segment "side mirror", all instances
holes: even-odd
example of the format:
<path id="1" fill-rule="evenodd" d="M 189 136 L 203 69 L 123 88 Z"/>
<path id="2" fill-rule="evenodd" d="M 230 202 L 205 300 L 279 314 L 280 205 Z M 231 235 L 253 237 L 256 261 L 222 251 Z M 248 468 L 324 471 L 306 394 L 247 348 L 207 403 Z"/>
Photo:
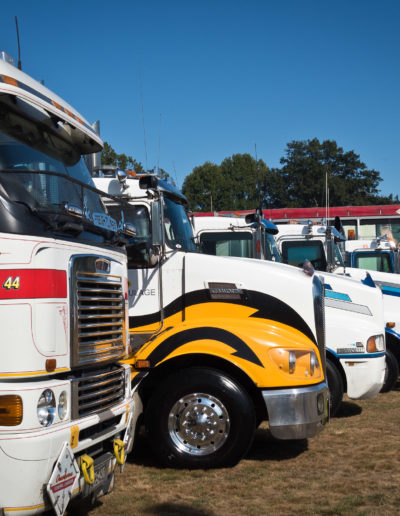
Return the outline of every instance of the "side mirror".
<path id="1" fill-rule="evenodd" d="M 140 177 L 139 182 L 139 188 L 144 190 L 153 189 L 157 188 L 158 184 L 158 177 L 154 175 L 145 175 Z"/>
<path id="2" fill-rule="evenodd" d="M 258 221 L 257 220 L 256 215 L 254 213 L 250 213 L 245 216 L 245 220 L 246 224 L 251 224 Z"/>
<path id="3" fill-rule="evenodd" d="M 125 222 L 123 227 L 123 231 L 125 234 L 126 235 L 130 237 L 136 237 L 137 233 L 135 225 L 129 222 Z"/>
<path id="4" fill-rule="evenodd" d="M 163 226 L 161 214 L 161 202 L 155 202 L 151 204 L 151 219 L 152 241 L 152 246 L 162 247 L 164 242 L 163 239 Z"/>
<path id="5" fill-rule="evenodd" d="M 116 174 L 116 176 L 119 182 L 124 190 L 128 188 L 127 181 L 127 175 L 123 170 L 119 169 L 117 169 Z"/>

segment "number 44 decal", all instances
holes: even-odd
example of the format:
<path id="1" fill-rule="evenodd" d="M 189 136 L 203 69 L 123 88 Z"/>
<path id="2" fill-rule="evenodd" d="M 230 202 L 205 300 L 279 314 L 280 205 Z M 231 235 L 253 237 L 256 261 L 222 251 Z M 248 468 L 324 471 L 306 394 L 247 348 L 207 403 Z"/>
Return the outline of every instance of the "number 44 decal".
<path id="1" fill-rule="evenodd" d="M 16 290 L 20 288 L 20 277 L 18 276 L 14 278 L 11 276 L 9 276 L 5 281 L 2 286 L 4 288 L 8 290 L 14 289 Z"/>

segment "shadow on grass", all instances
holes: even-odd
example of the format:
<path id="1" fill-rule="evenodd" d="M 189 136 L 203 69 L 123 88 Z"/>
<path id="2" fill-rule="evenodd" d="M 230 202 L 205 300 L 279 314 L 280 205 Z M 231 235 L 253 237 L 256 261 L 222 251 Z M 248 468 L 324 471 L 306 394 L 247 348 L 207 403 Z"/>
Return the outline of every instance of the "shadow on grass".
<path id="1" fill-rule="evenodd" d="M 103 505 L 101 500 L 96 500 L 93 504 L 88 500 L 83 500 L 78 498 L 71 501 L 67 508 L 66 516 L 86 516 L 90 514 L 90 512 L 94 511 Z M 48 511 L 47 516 L 51 516 L 53 513 Z"/>
<path id="2" fill-rule="evenodd" d="M 270 461 L 280 461 L 289 460 L 307 451 L 308 447 L 308 443 L 307 439 L 295 440 L 277 440 L 272 437 L 268 429 L 259 428 L 256 432 L 253 444 L 245 457 L 247 460 Z"/>
<path id="3" fill-rule="evenodd" d="M 167 503 L 163 503 L 161 504 L 156 504 L 148 507 L 141 513 L 146 514 L 160 516 L 188 516 L 186 515 L 195 516 L 213 516 L 214 512 L 205 509 L 197 508 L 187 504 Z"/>
<path id="4" fill-rule="evenodd" d="M 360 415 L 362 412 L 362 408 L 357 404 L 353 402 L 345 401 L 343 401 L 338 411 L 334 417 L 335 418 L 339 419 L 352 417 Z"/>

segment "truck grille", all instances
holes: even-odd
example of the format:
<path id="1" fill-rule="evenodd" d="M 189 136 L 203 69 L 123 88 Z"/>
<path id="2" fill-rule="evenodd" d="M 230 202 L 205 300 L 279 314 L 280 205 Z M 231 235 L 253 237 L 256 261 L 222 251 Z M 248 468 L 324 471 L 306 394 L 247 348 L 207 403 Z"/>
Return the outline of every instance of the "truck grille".
<path id="1" fill-rule="evenodd" d="M 73 320 L 71 325 L 72 337 L 72 367 L 90 365 L 94 363 L 121 358 L 125 353 L 124 337 L 125 304 L 121 276 L 95 272 L 95 262 L 98 257 L 92 256 L 76 257 L 73 261 L 71 280 L 72 291 L 71 300 L 72 305 L 71 313 Z"/>
<path id="2" fill-rule="evenodd" d="M 78 378 L 71 379 L 72 399 L 72 413 L 71 415 L 73 420 L 79 419 L 94 413 L 98 413 L 111 407 L 119 403 L 124 399 L 125 381 L 125 375 L 124 368 L 120 367 L 116 367 L 111 369 L 98 371 Z"/>
<path id="3" fill-rule="evenodd" d="M 313 283 L 314 313 L 317 337 L 317 343 L 321 358 L 324 374 L 326 374 L 326 343 L 325 320 L 324 288 L 325 289 L 324 283 L 324 279 L 322 276 L 318 277 L 314 274 Z"/>

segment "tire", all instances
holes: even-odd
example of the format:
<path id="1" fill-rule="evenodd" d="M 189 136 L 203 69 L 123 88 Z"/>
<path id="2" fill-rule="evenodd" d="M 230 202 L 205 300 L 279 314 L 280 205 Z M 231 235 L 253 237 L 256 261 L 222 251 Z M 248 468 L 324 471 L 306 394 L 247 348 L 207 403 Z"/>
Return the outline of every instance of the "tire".
<path id="1" fill-rule="evenodd" d="M 384 382 L 380 392 L 382 393 L 387 392 L 393 389 L 397 382 L 399 374 L 399 365 L 395 356 L 389 349 L 386 349 L 385 373 Z"/>
<path id="2" fill-rule="evenodd" d="M 253 440 L 256 427 L 256 420 L 254 404 L 245 390 L 233 379 L 217 370 L 195 367 L 182 370 L 169 376 L 154 393 L 147 405 L 145 423 L 150 440 L 150 444 L 157 458 L 166 466 L 194 469 L 200 468 L 204 469 L 235 465 L 247 452 Z"/>
<path id="3" fill-rule="evenodd" d="M 336 365 L 332 361 L 328 359 L 326 364 L 327 378 L 329 393 L 330 415 L 332 418 L 336 414 L 342 402 L 343 394 L 344 390 L 344 386 L 342 377 Z"/>

